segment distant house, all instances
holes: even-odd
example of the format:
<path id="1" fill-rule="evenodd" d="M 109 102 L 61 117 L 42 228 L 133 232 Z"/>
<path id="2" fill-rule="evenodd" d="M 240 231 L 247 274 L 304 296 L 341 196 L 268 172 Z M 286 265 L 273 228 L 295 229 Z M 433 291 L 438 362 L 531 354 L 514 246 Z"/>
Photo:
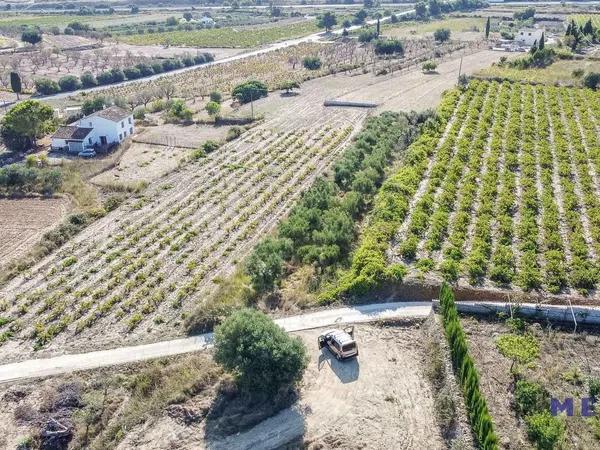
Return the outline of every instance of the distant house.
<path id="1" fill-rule="evenodd" d="M 116 106 L 113 106 L 96 112 L 88 116 L 81 119 L 75 124 L 60 127 L 52 137 L 51 146 L 52 150 L 63 150 L 72 153 L 78 153 L 86 148 L 105 149 L 111 145 L 120 143 L 129 136 L 133 135 L 135 131 L 134 119 L 132 113 Z"/>
<path id="2" fill-rule="evenodd" d="M 211 18 L 206 16 L 204 16 L 197 21 L 199 22 L 206 27 L 211 27 L 215 25 L 215 21 Z"/>
<path id="3" fill-rule="evenodd" d="M 522 29 L 518 31 L 515 37 L 515 42 L 519 45 L 523 47 L 532 47 L 535 43 L 539 43 L 543 34 L 544 34 L 544 29 Z"/>

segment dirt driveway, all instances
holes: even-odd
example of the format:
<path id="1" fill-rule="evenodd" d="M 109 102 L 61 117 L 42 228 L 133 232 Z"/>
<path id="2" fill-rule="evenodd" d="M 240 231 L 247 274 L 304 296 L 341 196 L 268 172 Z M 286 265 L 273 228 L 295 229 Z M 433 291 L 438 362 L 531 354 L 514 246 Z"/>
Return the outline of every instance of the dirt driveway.
<path id="1" fill-rule="evenodd" d="M 133 431 L 118 449 L 163 449 L 167 448 L 223 450 L 297 448 L 320 449 L 443 449 L 444 445 L 434 416 L 433 399 L 429 383 L 425 376 L 425 354 L 419 343 L 423 340 L 419 321 L 398 326 L 384 327 L 369 325 L 357 325 L 355 330 L 360 352 L 359 358 L 339 363 L 327 350 L 318 351 L 317 338 L 323 329 L 312 330 L 298 333 L 309 349 L 310 363 L 303 380 L 300 398 L 294 405 L 251 429 L 221 440 L 208 442 L 203 438 L 204 430 L 202 424 L 194 431 L 167 417 Z"/>

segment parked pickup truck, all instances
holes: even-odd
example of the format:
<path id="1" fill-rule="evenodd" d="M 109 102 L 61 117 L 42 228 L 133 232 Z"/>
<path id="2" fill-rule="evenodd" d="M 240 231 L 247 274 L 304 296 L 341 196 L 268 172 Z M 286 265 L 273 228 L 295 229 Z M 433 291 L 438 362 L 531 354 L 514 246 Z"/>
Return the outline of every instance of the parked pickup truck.
<path id="1" fill-rule="evenodd" d="M 358 346 L 353 336 L 354 332 L 354 327 L 348 327 L 342 330 L 332 329 L 321 334 L 318 338 L 318 343 L 319 349 L 326 347 L 338 360 L 342 360 L 357 356 L 358 356 Z"/>

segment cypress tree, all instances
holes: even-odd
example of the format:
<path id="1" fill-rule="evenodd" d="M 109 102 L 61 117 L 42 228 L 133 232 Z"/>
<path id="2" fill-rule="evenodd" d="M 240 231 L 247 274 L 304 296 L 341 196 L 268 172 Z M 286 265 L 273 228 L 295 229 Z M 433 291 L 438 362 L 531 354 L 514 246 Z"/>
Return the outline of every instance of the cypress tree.
<path id="1" fill-rule="evenodd" d="M 10 75 L 10 80 L 11 88 L 17 95 L 17 99 L 19 99 L 19 95 L 22 91 L 22 85 L 20 75 L 16 72 L 11 72 Z"/>
<path id="2" fill-rule="evenodd" d="M 489 37 L 491 23 L 490 25 L 490 17 L 488 17 L 486 22 L 485 31 L 485 38 L 488 39 Z"/>

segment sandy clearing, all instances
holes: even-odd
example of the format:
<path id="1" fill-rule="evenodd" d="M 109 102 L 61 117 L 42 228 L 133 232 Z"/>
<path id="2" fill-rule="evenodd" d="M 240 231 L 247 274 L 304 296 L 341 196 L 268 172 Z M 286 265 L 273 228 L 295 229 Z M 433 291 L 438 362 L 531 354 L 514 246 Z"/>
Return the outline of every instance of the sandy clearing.
<path id="1" fill-rule="evenodd" d="M 70 201 L 66 198 L 25 198 L 21 199 L 0 199 L 0 246 L 0 266 L 28 253 L 39 240 L 43 233 L 58 223 L 64 216 L 70 208 Z"/>
<path id="2" fill-rule="evenodd" d="M 298 333 L 309 349 L 310 361 L 303 380 L 299 399 L 294 405 L 247 431 L 221 439 L 206 440 L 204 426 L 186 427 L 167 417 L 148 423 L 129 434 L 117 449 L 122 450 L 142 448 L 149 450 L 165 448 L 227 450 L 284 448 L 287 443 L 293 448 L 329 449 L 333 448 L 354 449 L 443 449 L 444 445 L 434 418 L 432 392 L 424 373 L 426 361 L 418 343 L 422 338 L 419 324 L 383 328 L 369 325 L 356 326 L 356 336 L 361 354 L 357 359 L 339 362 L 326 350 L 317 350 L 316 340 L 322 329 Z"/>

